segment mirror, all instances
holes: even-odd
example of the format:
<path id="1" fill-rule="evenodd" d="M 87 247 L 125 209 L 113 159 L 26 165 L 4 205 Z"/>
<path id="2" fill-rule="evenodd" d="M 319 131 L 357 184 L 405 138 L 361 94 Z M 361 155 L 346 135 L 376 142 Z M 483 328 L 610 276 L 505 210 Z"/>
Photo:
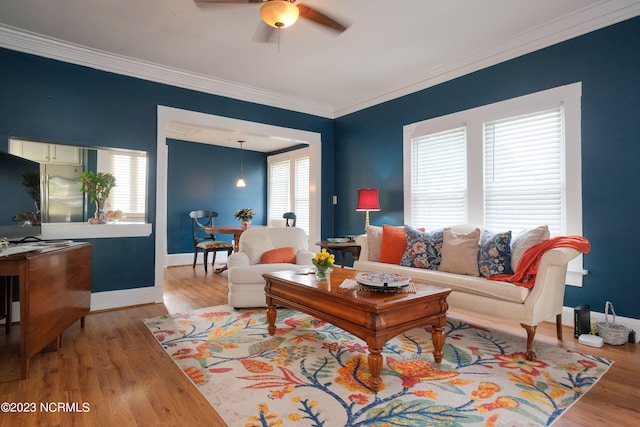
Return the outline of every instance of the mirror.
<path id="1" fill-rule="evenodd" d="M 109 148 L 91 148 L 27 140 L 16 138 L 9 138 L 9 153 L 40 163 L 41 199 L 38 214 L 44 223 L 87 222 L 93 220 L 96 212 L 96 203 L 81 191 L 82 186 L 81 177 L 84 171 L 111 173 L 116 177 L 115 187 L 111 190 L 104 206 L 107 221 L 113 223 L 145 223 L 147 215 L 147 153 L 143 151 Z"/>

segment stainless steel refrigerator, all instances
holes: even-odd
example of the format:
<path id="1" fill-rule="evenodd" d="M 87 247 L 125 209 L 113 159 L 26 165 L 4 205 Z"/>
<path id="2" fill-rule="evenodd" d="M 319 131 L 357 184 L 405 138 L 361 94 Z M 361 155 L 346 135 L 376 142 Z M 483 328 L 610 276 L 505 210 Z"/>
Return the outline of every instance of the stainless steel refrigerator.
<path id="1" fill-rule="evenodd" d="M 41 204 L 42 221 L 49 223 L 72 222 L 84 222 L 84 193 L 81 192 L 81 183 L 79 179 L 83 171 L 83 166 L 47 164 L 41 164 L 41 171 L 43 187 L 43 196 Z"/>

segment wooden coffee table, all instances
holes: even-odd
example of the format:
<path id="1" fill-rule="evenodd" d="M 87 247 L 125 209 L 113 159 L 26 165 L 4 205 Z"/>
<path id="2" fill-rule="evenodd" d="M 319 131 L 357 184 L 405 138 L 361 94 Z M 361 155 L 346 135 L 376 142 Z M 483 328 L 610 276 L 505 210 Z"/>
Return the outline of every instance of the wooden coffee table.
<path id="1" fill-rule="evenodd" d="M 267 309 L 268 329 L 270 335 L 275 334 L 276 306 L 283 306 L 301 311 L 326 321 L 364 340 L 369 347 L 368 362 L 371 377 L 369 385 L 373 391 L 379 391 L 382 385 L 381 373 L 383 361 L 381 353 L 384 345 L 387 341 L 405 331 L 416 327 L 429 325 L 433 327 L 432 335 L 434 360 L 438 363 L 442 361 L 444 340 L 443 328 L 446 323 L 446 314 L 448 307 L 446 299 L 452 289 L 418 282 L 414 282 L 416 293 L 394 293 L 339 289 L 344 279 L 354 279 L 358 271 L 350 269 L 334 269 L 329 280 L 318 281 L 313 274 L 304 275 L 291 271 L 282 271 L 262 275 L 266 281 L 265 289 Z"/>

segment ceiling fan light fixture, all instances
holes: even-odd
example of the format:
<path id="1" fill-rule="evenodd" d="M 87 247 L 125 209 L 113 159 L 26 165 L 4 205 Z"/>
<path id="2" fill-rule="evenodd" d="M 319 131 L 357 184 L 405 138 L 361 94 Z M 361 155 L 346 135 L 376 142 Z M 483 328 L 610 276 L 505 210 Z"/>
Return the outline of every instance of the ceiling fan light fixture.
<path id="1" fill-rule="evenodd" d="M 260 9 L 260 13 L 263 20 L 269 26 L 276 28 L 285 28 L 294 24 L 297 20 L 299 16 L 299 11 L 298 7 L 288 0 L 270 0 L 263 3 Z"/>

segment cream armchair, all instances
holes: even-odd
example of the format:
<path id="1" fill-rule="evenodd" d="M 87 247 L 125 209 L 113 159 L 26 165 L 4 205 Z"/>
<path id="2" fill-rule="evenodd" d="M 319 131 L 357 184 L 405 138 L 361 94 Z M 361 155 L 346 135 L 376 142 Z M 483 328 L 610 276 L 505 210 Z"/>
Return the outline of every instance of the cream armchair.
<path id="1" fill-rule="evenodd" d="M 228 303 L 235 308 L 266 307 L 264 292 L 265 281 L 261 274 L 277 271 L 288 270 L 295 270 L 312 266 L 312 259 L 315 253 L 308 251 L 309 245 L 308 237 L 303 229 L 293 227 L 255 227 L 244 231 L 239 240 L 239 250 L 231 255 L 228 259 Z M 289 262 L 276 262 L 281 260 L 277 255 L 268 263 L 264 263 L 262 258 L 266 252 L 271 251 L 267 256 L 273 254 L 273 250 L 280 248 L 293 248 Z"/>

